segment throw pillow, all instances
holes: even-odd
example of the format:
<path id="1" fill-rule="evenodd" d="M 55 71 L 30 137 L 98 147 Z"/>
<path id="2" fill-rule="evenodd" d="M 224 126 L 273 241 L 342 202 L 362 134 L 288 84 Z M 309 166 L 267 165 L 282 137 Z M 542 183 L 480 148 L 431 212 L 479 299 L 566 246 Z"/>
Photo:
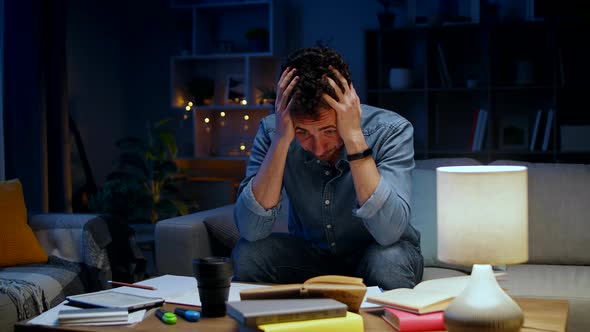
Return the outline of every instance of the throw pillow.
<path id="1" fill-rule="evenodd" d="M 10 266 L 34 263 L 46 263 L 48 258 L 31 229 L 27 223 L 27 215 L 21 183 L 18 179 L 6 181 L 0 181 L 0 267 Z"/>

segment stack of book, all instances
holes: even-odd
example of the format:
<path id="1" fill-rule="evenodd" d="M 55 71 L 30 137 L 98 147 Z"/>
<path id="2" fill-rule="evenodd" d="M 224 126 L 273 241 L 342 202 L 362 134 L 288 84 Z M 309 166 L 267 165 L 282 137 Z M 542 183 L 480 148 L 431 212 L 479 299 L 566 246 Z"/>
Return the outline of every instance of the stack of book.
<path id="1" fill-rule="evenodd" d="M 88 308 L 86 309 L 64 309 L 59 311 L 58 316 L 58 321 L 59 325 L 82 325 L 91 324 L 95 325 L 99 324 L 125 324 L 128 322 L 129 314 L 126 309 L 114 308 Z"/>
<path id="2" fill-rule="evenodd" d="M 328 275 L 309 279 L 302 284 L 277 285 L 272 287 L 243 290 L 239 293 L 241 301 L 231 301 L 227 303 L 227 313 L 239 323 L 241 331 L 260 331 L 275 332 L 298 331 L 330 331 L 359 332 L 364 330 L 363 318 L 358 313 L 367 289 L 361 278 Z"/>

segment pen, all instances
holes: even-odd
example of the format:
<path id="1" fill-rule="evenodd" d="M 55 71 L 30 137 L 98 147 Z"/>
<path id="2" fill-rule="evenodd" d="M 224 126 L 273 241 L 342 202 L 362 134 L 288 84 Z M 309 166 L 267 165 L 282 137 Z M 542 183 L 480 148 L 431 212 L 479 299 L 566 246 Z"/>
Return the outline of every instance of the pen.
<path id="1" fill-rule="evenodd" d="M 133 284 L 122 282 L 113 281 L 109 280 L 107 282 L 113 285 L 124 286 L 136 288 L 151 290 L 156 290 L 157 288 L 150 286 L 141 285 L 137 284 Z"/>
<path id="2" fill-rule="evenodd" d="M 176 316 L 175 314 L 171 312 L 167 312 L 161 309 L 157 309 L 155 314 L 158 319 L 159 319 L 166 324 L 175 324 L 177 320 Z"/>

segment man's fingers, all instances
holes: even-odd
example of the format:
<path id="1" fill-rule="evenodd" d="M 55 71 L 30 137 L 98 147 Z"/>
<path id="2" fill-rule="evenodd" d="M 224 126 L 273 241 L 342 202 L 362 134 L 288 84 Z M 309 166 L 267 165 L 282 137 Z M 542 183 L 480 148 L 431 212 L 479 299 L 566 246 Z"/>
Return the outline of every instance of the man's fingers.
<path id="1" fill-rule="evenodd" d="M 279 88 L 282 92 L 288 85 L 292 81 L 292 77 L 294 74 L 296 69 L 294 68 L 287 68 L 282 74 L 280 79 L 279 82 Z"/>
<path id="2" fill-rule="evenodd" d="M 328 94 L 324 93 L 322 96 L 323 100 L 330 105 L 332 109 L 333 109 L 338 113 L 340 109 L 340 105 L 338 101 L 336 101 L 333 97 Z"/>
<path id="3" fill-rule="evenodd" d="M 292 92 L 299 79 L 298 75 L 291 80 L 289 84 L 286 88 L 282 94 L 282 97 L 288 99 Z M 292 97 L 291 101 L 293 99 Z"/>
<path id="4" fill-rule="evenodd" d="M 331 77 L 328 77 L 326 78 L 331 87 L 334 89 L 335 93 L 338 98 L 338 100 L 342 102 L 344 97 L 343 91 L 342 90 Z"/>
<path id="5" fill-rule="evenodd" d="M 345 93 L 349 90 L 348 82 L 347 81 L 341 73 L 333 67 L 331 66 L 329 67 L 335 76 L 335 77 L 339 82 L 341 84 L 341 88 L 340 88 L 344 94 Z"/>

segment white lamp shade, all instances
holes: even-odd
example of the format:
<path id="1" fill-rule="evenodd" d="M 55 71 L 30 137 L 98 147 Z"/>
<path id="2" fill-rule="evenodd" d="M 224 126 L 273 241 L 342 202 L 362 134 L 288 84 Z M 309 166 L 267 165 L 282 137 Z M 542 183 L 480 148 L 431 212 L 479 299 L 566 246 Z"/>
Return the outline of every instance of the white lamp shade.
<path id="1" fill-rule="evenodd" d="M 525 262 L 528 258 L 528 211 L 527 168 L 520 166 L 455 166 L 455 167 L 437 167 L 437 213 L 438 257 L 441 261 L 460 264 L 512 264 Z"/>

